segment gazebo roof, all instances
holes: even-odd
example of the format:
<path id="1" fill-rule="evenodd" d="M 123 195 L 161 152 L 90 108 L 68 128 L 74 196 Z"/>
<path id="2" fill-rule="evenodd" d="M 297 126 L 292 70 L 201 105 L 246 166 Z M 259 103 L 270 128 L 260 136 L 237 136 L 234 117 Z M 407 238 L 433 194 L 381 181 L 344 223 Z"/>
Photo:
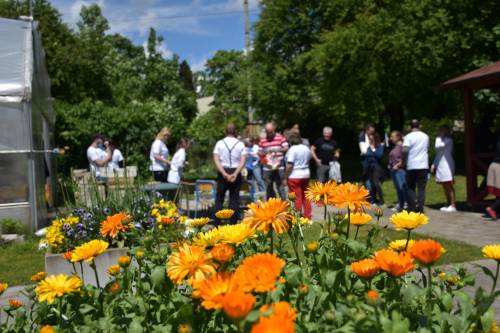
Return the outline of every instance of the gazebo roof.
<path id="1" fill-rule="evenodd" d="M 491 64 L 469 72 L 449 80 L 436 86 L 434 90 L 438 92 L 453 89 L 485 89 L 489 88 L 500 87 L 500 61 Z"/>

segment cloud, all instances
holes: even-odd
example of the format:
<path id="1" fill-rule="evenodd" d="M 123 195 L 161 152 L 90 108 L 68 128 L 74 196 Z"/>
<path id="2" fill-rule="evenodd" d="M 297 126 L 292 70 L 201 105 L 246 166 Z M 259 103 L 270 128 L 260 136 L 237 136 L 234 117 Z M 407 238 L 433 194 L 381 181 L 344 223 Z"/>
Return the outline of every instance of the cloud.
<path id="1" fill-rule="evenodd" d="M 192 72 L 203 71 L 205 68 L 206 62 L 208 61 L 208 57 L 204 56 L 204 57 L 197 61 L 191 62 L 189 64 L 192 71 Z"/>
<path id="2" fill-rule="evenodd" d="M 161 54 L 163 58 L 169 59 L 173 57 L 174 53 L 169 49 L 168 49 L 166 44 L 163 40 L 158 46 L 157 44 L 157 51 Z M 147 41 L 144 41 L 142 45 L 143 48 L 145 52 L 146 57 L 149 57 L 149 55 L 147 47 Z"/>

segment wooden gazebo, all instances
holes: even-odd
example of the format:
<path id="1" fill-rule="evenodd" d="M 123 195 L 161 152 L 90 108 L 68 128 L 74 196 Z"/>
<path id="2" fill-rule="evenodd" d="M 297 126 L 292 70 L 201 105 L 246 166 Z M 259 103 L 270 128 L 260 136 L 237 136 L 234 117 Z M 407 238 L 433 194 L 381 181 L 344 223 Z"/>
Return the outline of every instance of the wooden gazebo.
<path id="1" fill-rule="evenodd" d="M 483 89 L 496 89 L 500 88 L 500 61 L 488 65 L 464 74 L 449 80 L 437 86 L 435 90 L 439 92 L 454 89 L 459 89 L 463 91 L 464 111 L 465 151 L 465 164 L 467 187 L 467 203 L 473 207 L 479 207 L 484 205 L 483 201 L 487 194 L 486 189 L 486 175 L 489 164 L 493 157 L 492 153 L 478 151 L 475 142 L 475 130 L 473 122 L 473 91 Z M 478 175 L 484 176 L 483 181 L 478 185 Z"/>

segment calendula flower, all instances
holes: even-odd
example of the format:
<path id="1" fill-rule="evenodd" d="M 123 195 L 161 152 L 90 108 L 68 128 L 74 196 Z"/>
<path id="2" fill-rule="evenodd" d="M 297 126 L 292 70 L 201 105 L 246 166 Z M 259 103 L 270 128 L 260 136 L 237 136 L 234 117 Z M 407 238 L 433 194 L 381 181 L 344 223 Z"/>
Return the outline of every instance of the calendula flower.
<path id="1" fill-rule="evenodd" d="M 414 265 L 410 254 L 406 252 L 397 253 L 397 252 L 390 250 L 381 250 L 374 253 L 374 258 L 381 268 L 383 270 L 389 274 L 395 277 L 401 276 L 414 269 Z"/>
<path id="2" fill-rule="evenodd" d="M 373 290 L 369 290 L 366 295 L 367 299 L 373 302 L 377 301 L 379 298 L 379 293 L 377 291 Z"/>
<path id="3" fill-rule="evenodd" d="M 220 226 L 205 232 L 199 233 L 193 238 L 193 243 L 200 246 L 205 247 L 210 247 L 220 243 L 230 244 L 238 246 L 242 243 L 251 238 L 255 235 L 255 229 L 249 225 L 242 223 L 238 224 Z"/>
<path id="4" fill-rule="evenodd" d="M 121 286 L 118 282 L 114 282 L 110 285 L 110 289 L 111 293 L 115 294 L 119 292 L 121 290 Z"/>
<path id="5" fill-rule="evenodd" d="M 374 276 L 379 272 L 380 268 L 379 264 L 373 259 L 365 259 L 358 261 L 351 264 L 351 270 L 358 276 L 362 278 L 370 278 Z"/>
<path id="6" fill-rule="evenodd" d="M 288 319 L 278 316 L 271 315 L 270 317 L 261 316 L 257 323 L 252 326 L 250 333 L 294 333 L 294 322 Z"/>
<path id="7" fill-rule="evenodd" d="M 137 250 L 135 254 L 136 258 L 139 258 L 140 259 L 144 257 L 145 255 L 145 254 L 144 250 L 138 249 L 140 250 Z"/>
<path id="8" fill-rule="evenodd" d="M 441 256 L 446 250 L 437 242 L 433 240 L 429 239 L 429 240 L 417 240 L 409 250 L 409 252 L 413 258 L 423 265 L 429 265 L 433 264 L 439 260 Z"/>
<path id="9" fill-rule="evenodd" d="M 233 211 L 235 210 L 230 209 L 222 209 L 224 210 L 220 210 L 215 213 L 215 217 L 218 219 L 222 220 L 226 220 L 231 219 L 235 212 Z"/>
<path id="10" fill-rule="evenodd" d="M 244 259 L 240 266 L 235 270 L 235 279 L 237 280 L 243 291 L 248 292 L 254 291 L 257 292 L 267 292 L 275 289 L 275 285 L 277 282 L 282 269 L 285 265 L 285 261 L 273 254 L 267 253 L 256 254 Z"/>
<path id="11" fill-rule="evenodd" d="M 444 279 L 446 278 L 446 273 L 444 272 L 440 272 L 438 275 L 439 278 Z"/>
<path id="12" fill-rule="evenodd" d="M 8 284 L 6 283 L 0 283 L 0 295 L 2 295 L 8 287 Z"/>
<path id="13" fill-rule="evenodd" d="M 189 218 L 186 216 L 180 216 L 178 219 L 179 223 L 183 223 L 182 224 L 186 223 Z"/>
<path id="14" fill-rule="evenodd" d="M 20 301 L 16 299 L 10 299 L 8 300 L 10 308 L 12 309 L 16 309 L 22 307 L 24 305 L 23 302 Z"/>
<path id="15" fill-rule="evenodd" d="M 271 198 L 265 202 L 259 201 L 256 203 L 252 203 L 248 205 L 249 210 L 247 212 L 248 216 L 244 221 L 244 223 L 249 225 L 253 228 L 266 233 L 272 228 L 273 231 L 279 234 L 286 232 L 289 228 L 289 222 L 292 217 L 289 213 L 289 203 L 278 198 Z"/>
<path id="16" fill-rule="evenodd" d="M 120 270 L 120 266 L 118 265 L 113 265 L 109 266 L 107 270 L 108 274 L 112 275 L 110 276 L 114 276 L 118 274 L 119 274 Z"/>
<path id="17" fill-rule="evenodd" d="M 490 244 L 492 245 L 487 245 L 482 248 L 482 252 L 484 256 L 484 257 L 500 261 L 500 244 Z"/>
<path id="18" fill-rule="evenodd" d="M 421 213 L 412 212 L 408 212 L 404 210 L 402 212 L 392 215 L 390 219 L 391 223 L 395 226 L 396 230 L 406 229 L 407 230 L 412 230 L 422 225 L 428 224 L 428 220 L 427 216 Z"/>
<path id="19" fill-rule="evenodd" d="M 165 226 L 166 225 L 170 225 L 175 223 L 175 218 L 171 217 L 172 216 L 159 215 L 156 220 L 159 225 L 161 225 Z"/>
<path id="20" fill-rule="evenodd" d="M 496 321 L 494 321 L 491 325 L 490 329 L 489 329 L 488 333 L 500 333 L 500 330 L 499 329 Z"/>
<path id="21" fill-rule="evenodd" d="M 301 225 L 308 225 L 312 224 L 312 221 L 309 219 L 305 217 L 300 217 L 299 216 L 298 221 Z M 297 224 L 297 219 L 298 218 L 294 217 L 292 219 L 292 224 Z"/>
<path id="22" fill-rule="evenodd" d="M 180 324 L 178 328 L 178 333 L 192 333 L 192 327 L 188 324 Z"/>
<path id="23" fill-rule="evenodd" d="M 40 329 L 39 333 L 56 333 L 56 330 L 50 325 L 45 325 Z"/>
<path id="24" fill-rule="evenodd" d="M 382 208 L 378 207 L 376 207 L 374 211 L 374 215 L 378 218 L 380 218 L 383 216 L 383 212 L 384 213 Z"/>
<path id="25" fill-rule="evenodd" d="M 288 192 L 288 199 L 291 201 L 295 201 L 296 197 L 296 196 L 295 192 Z"/>
<path id="26" fill-rule="evenodd" d="M 458 282 L 460 280 L 456 277 L 448 277 L 446 281 L 451 284 L 454 284 Z"/>
<path id="27" fill-rule="evenodd" d="M 323 183 L 316 181 L 309 185 L 305 193 L 305 197 L 306 199 L 319 205 L 327 205 L 332 196 L 336 186 L 337 186 L 336 182 L 330 181 Z"/>
<path id="28" fill-rule="evenodd" d="M 238 320 L 245 318 L 252 309 L 256 301 L 254 297 L 250 294 L 245 293 L 239 290 L 231 291 L 227 293 L 223 296 L 222 307 L 224 313 L 228 316 L 233 319 Z"/>
<path id="29" fill-rule="evenodd" d="M 401 239 L 399 240 L 395 240 L 389 243 L 389 248 L 395 251 L 402 252 L 400 251 L 405 251 L 405 249 L 407 241 L 406 239 Z M 407 250 L 409 251 L 414 244 L 416 242 L 413 240 L 409 240 L 408 243 L 408 245 L 406 249 Z"/>
<path id="30" fill-rule="evenodd" d="M 71 262 L 72 254 L 73 256 L 73 251 L 68 251 L 62 254 L 62 255 L 64 259 L 70 262 Z"/>
<path id="31" fill-rule="evenodd" d="M 118 259 L 118 265 L 121 267 L 125 268 L 129 266 L 132 258 L 129 256 L 119 256 Z"/>
<path id="32" fill-rule="evenodd" d="M 107 249 L 109 245 L 106 241 L 98 240 L 93 240 L 76 247 L 74 250 L 71 257 L 71 262 L 77 262 L 81 261 L 90 262 L 94 260 L 97 256 L 101 254 Z"/>
<path id="33" fill-rule="evenodd" d="M 193 287 L 194 287 L 192 297 L 195 298 L 202 299 L 202 305 L 206 310 L 215 309 L 221 309 L 223 306 L 224 297 L 228 292 L 239 290 L 237 282 L 234 278 L 234 274 L 230 272 L 219 272 L 204 279 L 200 279 L 194 282 Z"/>
<path id="34" fill-rule="evenodd" d="M 37 283 L 41 281 L 46 278 L 46 273 L 42 271 L 31 276 L 30 280 Z"/>
<path id="35" fill-rule="evenodd" d="M 295 320 L 297 316 L 297 313 L 295 309 L 291 307 L 289 303 L 284 301 L 274 303 L 269 306 L 267 305 L 263 305 L 260 310 L 264 314 L 270 311 L 271 315 L 278 316 L 292 321 L 296 321 Z"/>
<path id="36" fill-rule="evenodd" d="M 204 217 L 202 218 L 198 218 L 192 219 L 189 223 L 190 226 L 195 227 L 202 227 L 210 222 L 210 220 L 208 217 Z"/>
<path id="37" fill-rule="evenodd" d="M 103 221 L 101 223 L 100 231 L 103 237 L 107 237 L 116 238 L 118 234 L 128 229 L 128 224 L 130 220 L 130 216 L 125 213 L 122 212 L 109 216 Z"/>
<path id="38" fill-rule="evenodd" d="M 211 260 L 211 256 L 205 253 L 205 248 L 195 245 L 182 244 L 178 249 L 178 251 L 173 253 L 169 258 L 167 264 L 167 273 L 170 279 L 176 284 L 180 284 L 187 278 L 188 283 L 192 286 L 194 281 L 201 280 L 215 273 L 216 264 Z"/>
<path id="39" fill-rule="evenodd" d="M 58 275 L 51 275 L 47 277 L 42 281 L 38 285 L 35 290 L 39 302 L 47 301 L 50 305 L 54 302 L 55 298 L 60 298 L 66 294 L 73 293 L 79 291 L 82 284 L 80 279 L 76 276 L 69 277 L 63 274 Z"/>
<path id="40" fill-rule="evenodd" d="M 367 224 L 372 220 L 372 216 L 366 213 L 360 212 L 350 213 L 350 221 L 349 219 L 350 224 L 359 226 Z M 348 219 L 348 215 L 346 214 L 345 218 Z"/>
<path id="41" fill-rule="evenodd" d="M 319 245 L 317 241 L 308 241 L 306 245 L 307 250 L 312 253 L 317 251 Z"/>
<path id="42" fill-rule="evenodd" d="M 369 197 L 369 192 L 364 186 L 360 186 L 347 182 L 336 186 L 333 192 L 333 196 L 329 199 L 329 203 L 339 208 L 348 207 L 351 211 L 355 212 L 359 211 L 363 211 L 365 207 L 369 207 L 368 199 Z"/>
<path id="43" fill-rule="evenodd" d="M 235 253 L 234 249 L 231 245 L 227 244 L 216 244 L 210 251 L 212 258 L 221 263 L 225 263 L 233 257 Z"/>

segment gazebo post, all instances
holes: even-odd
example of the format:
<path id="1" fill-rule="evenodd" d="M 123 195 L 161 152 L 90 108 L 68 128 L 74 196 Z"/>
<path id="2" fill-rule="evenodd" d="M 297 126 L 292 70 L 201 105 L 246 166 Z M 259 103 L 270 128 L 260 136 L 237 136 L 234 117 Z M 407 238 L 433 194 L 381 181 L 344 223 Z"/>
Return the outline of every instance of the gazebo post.
<path id="1" fill-rule="evenodd" d="M 467 204 L 472 205 L 476 202 L 475 194 L 477 187 L 477 178 L 473 169 L 474 168 L 473 157 L 474 138 L 473 127 L 473 94 L 471 88 L 463 88 L 464 102 L 464 120 L 465 142 L 465 169 L 466 173 L 467 193 Z"/>

